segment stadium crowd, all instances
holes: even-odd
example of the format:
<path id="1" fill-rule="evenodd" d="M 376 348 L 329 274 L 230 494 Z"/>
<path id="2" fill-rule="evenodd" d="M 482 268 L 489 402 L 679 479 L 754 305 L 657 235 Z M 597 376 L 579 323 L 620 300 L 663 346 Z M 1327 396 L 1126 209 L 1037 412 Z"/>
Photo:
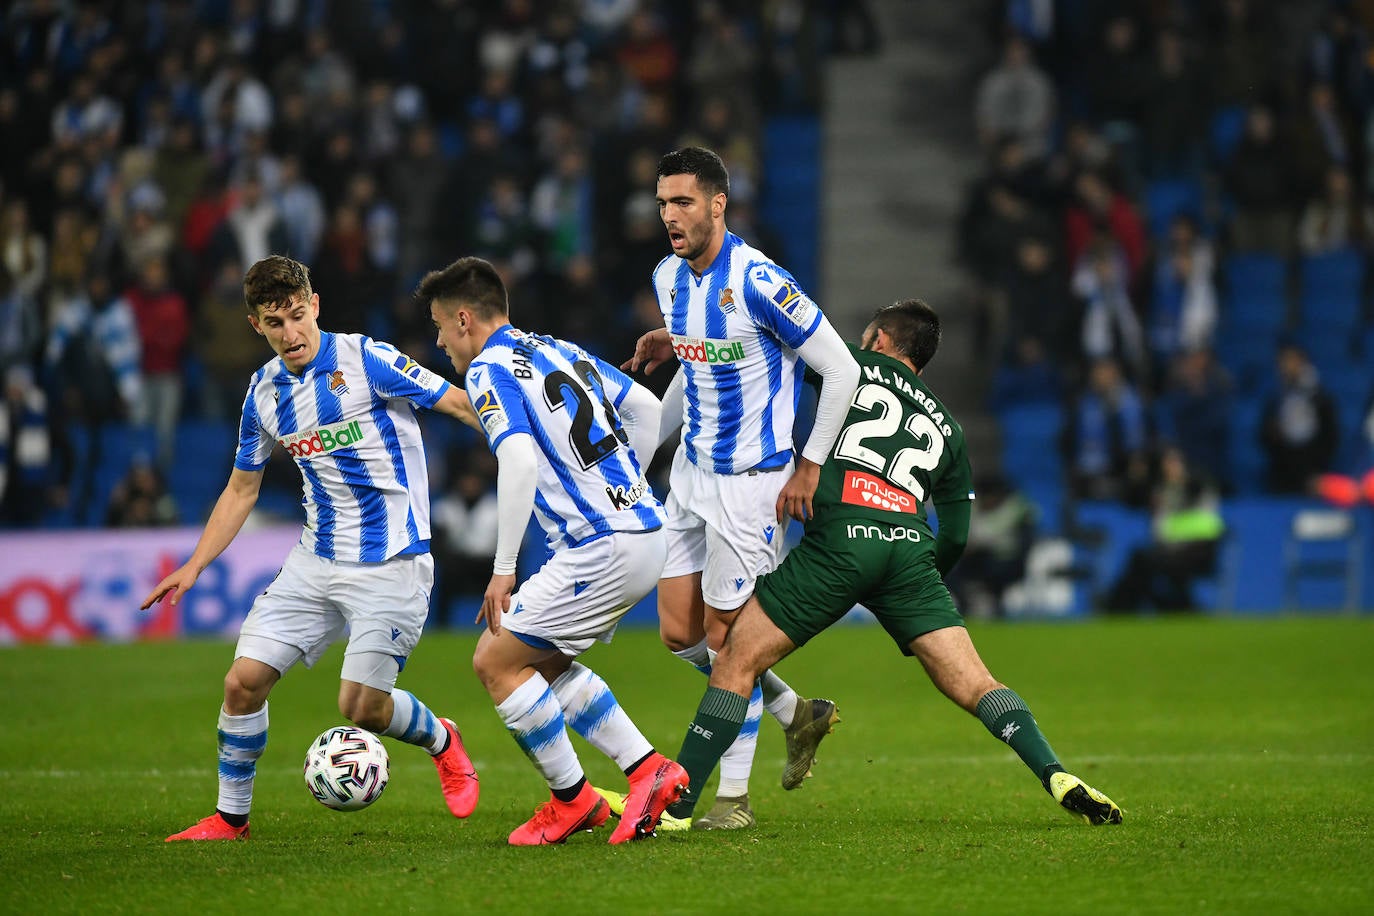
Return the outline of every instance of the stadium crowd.
<path id="1" fill-rule="evenodd" d="M 752 215 L 759 188 L 760 122 L 767 114 L 816 112 L 820 60 L 841 4 L 737 2 L 434 0 L 418 3 L 293 0 L 154 0 L 147 2 L 27 0 L 9 6 L 0 21 L 0 351 L 6 398 L 0 441 L 0 527 L 135 524 L 179 518 L 166 489 L 206 463 L 221 480 L 230 454 L 221 444 L 200 451 L 196 423 L 233 424 L 249 376 L 268 354 L 246 327 L 240 282 L 246 267 L 270 252 L 290 254 L 311 266 L 327 329 L 365 331 L 439 364 L 427 318 L 410 297 L 419 275 L 463 252 L 497 263 L 523 323 L 611 355 L 629 352 L 642 330 L 662 322 L 645 278 L 666 250 L 652 192 L 657 158 L 673 147 L 694 142 L 720 151 L 732 172 L 731 227 L 747 238 L 765 234 Z M 471 524 L 492 482 L 485 450 L 454 424 L 434 424 L 436 492 L 448 494 L 435 513 L 457 556 L 489 551 Z M 300 499 L 293 472 L 270 473 L 263 505 L 292 509 Z"/>
<path id="2" fill-rule="evenodd" d="M 1100 499 L 1170 512 L 1159 500 L 1171 454 L 1183 460 L 1192 509 L 1221 495 L 1310 493 L 1325 472 L 1364 473 L 1374 462 L 1374 316 L 1370 310 L 1369 256 L 1374 237 L 1374 76 L 1369 37 L 1374 31 L 1374 3 L 1202 0 L 1159 3 L 1007 0 L 994 6 L 1000 57 L 977 83 L 974 119 L 988 165 L 967 194 L 956 238 L 987 344 L 981 355 L 996 367 L 989 403 L 1004 432 L 1007 473 L 1042 509 L 1052 530 L 1072 530 L 1075 504 Z M 1058 454 L 1049 460 L 1023 460 L 1025 442 L 1044 440 L 1047 427 L 1058 431 Z"/>

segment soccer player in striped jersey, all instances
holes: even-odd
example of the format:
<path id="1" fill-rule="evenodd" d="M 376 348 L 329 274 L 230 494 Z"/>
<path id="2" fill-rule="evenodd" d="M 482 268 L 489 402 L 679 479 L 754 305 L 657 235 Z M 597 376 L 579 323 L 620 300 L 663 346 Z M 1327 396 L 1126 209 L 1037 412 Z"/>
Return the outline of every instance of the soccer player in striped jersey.
<path id="1" fill-rule="evenodd" d="M 167 841 L 246 839 L 256 763 L 267 745 L 268 695 L 277 681 L 299 661 L 310 667 L 349 628 L 338 701 L 339 711 L 358 726 L 424 748 L 434 759 L 446 804 L 456 818 L 471 815 L 480 794 L 477 777 L 453 721 L 439 718 L 419 699 L 394 684 L 417 643 L 427 616 L 432 580 L 427 473 L 415 408 L 434 409 L 475 425 L 467 395 L 387 344 L 361 335 L 322 332 L 317 322 L 321 303 L 303 263 L 272 255 L 254 264 L 244 278 L 244 294 L 250 326 L 265 338 L 277 355 L 254 374 L 244 402 L 235 465 L 190 558 L 151 590 L 143 609 L 168 596 L 174 605 L 237 534 L 257 501 L 267 457 L 278 443 L 290 453 L 302 473 L 306 522 L 301 538 L 266 591 L 257 598 L 244 623 L 224 686 L 224 700 L 218 723 L 219 795 L 216 812 Z"/>
<path id="2" fill-rule="evenodd" d="M 858 381 L 859 367 L 827 319 L 786 270 L 727 230 L 724 217 L 729 193 L 729 175 L 719 156 L 707 149 L 687 147 L 665 155 L 657 168 L 656 198 L 673 252 L 653 272 L 653 283 L 666 326 L 641 338 L 627 367 L 652 369 L 675 356 L 681 367 L 664 405 L 669 412 L 681 385 L 683 435 L 673 461 L 667 502 L 669 553 L 658 592 L 661 636 L 673 653 L 707 672 L 710 648 L 718 648 L 733 617 L 752 594 L 755 578 L 772 570 L 781 559 L 786 518 L 808 519 L 822 463 L 833 444 Z M 764 672 L 736 746 L 723 758 L 716 805 L 693 825 L 697 829 L 742 828 L 755 823 L 747 792 L 761 709 L 765 705 L 785 729 L 788 755 L 782 778 L 783 789 L 795 789 L 809 773 L 817 745 L 838 718 L 833 701 L 802 699 L 772 672 Z M 802 361 L 823 378 L 814 427 L 799 457 L 791 436 L 802 381 Z"/>
<path id="3" fill-rule="evenodd" d="M 587 781 L 565 728 L 570 726 L 619 765 L 630 781 L 626 810 L 609 840 L 614 844 L 650 835 L 664 810 L 686 787 L 683 769 L 653 749 L 599 676 L 574 660 L 597 641 L 609 642 L 624 613 L 655 586 L 666 555 L 663 511 L 644 475 L 639 455 L 651 455 L 658 442 L 661 405 L 650 391 L 575 344 L 514 329 L 510 324 L 507 290 L 493 265 L 470 256 L 423 277 L 416 296 L 428 306 L 439 344 L 465 379 L 466 390 L 498 463 L 498 534 L 494 569 L 478 619 L 486 622 L 472 662 L 505 725 L 548 784 L 552 797 L 508 837 L 512 845 L 559 844 L 574 832 L 606 823 L 609 807 Z M 532 511 L 544 527 L 550 559 L 515 591 L 517 554 Z"/>

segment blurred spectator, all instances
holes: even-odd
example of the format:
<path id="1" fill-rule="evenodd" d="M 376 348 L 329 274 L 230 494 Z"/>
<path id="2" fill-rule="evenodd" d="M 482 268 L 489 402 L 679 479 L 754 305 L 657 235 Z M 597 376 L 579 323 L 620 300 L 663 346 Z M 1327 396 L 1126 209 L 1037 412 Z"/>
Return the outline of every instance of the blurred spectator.
<path id="1" fill-rule="evenodd" d="M 1349 173 L 1342 166 L 1334 165 L 1327 170 L 1323 192 L 1307 201 L 1299 223 L 1297 236 L 1299 251 L 1306 255 L 1324 254 L 1348 248 L 1363 248 L 1374 235 L 1374 209 L 1355 195 Z"/>
<path id="2" fill-rule="evenodd" d="M 139 332 L 143 381 L 143 395 L 132 404 L 135 424 L 150 426 L 154 437 L 153 451 L 159 468 L 169 468 L 172 461 L 176 427 L 180 418 L 184 387 L 183 375 L 185 355 L 190 332 L 189 308 L 180 293 L 170 286 L 166 261 L 154 256 L 140 265 L 137 282 L 124 293 L 133 312 Z"/>
<path id="3" fill-rule="evenodd" d="M 1172 223 L 1168 239 L 1155 264 L 1151 301 L 1146 330 L 1153 362 L 1152 379 L 1163 379 L 1176 355 L 1184 351 L 1193 351 L 1211 346 L 1218 318 L 1218 298 L 1214 278 L 1215 267 L 1210 243 L 1201 237 L 1192 218 L 1181 214 Z"/>
<path id="4" fill-rule="evenodd" d="M 238 416 L 252 373 L 267 360 L 268 354 L 258 336 L 249 330 L 242 291 L 243 267 L 237 260 L 230 258 L 222 262 L 213 282 L 196 309 L 195 333 L 192 343 L 205 370 L 201 393 L 201 409 L 206 418 L 231 421 Z"/>
<path id="5" fill-rule="evenodd" d="M 1136 390 L 1123 376 L 1116 360 L 1106 356 L 1092 362 L 1087 389 L 1080 394 L 1070 414 L 1065 439 L 1071 489 L 1077 499 L 1122 500 L 1132 503 L 1141 503 L 1148 484 L 1148 429 L 1144 407 Z"/>
<path id="6" fill-rule="evenodd" d="M 983 77 L 976 90 L 975 122 L 980 140 L 986 149 L 992 149 L 999 140 L 1009 136 L 1019 140 L 1030 158 L 1043 158 L 1051 148 L 1049 140 L 1057 103 L 1053 84 L 1034 62 L 1026 39 L 1014 33 L 1008 33 L 1004 41 L 1000 64 Z"/>
<path id="7" fill-rule="evenodd" d="M 436 131 L 431 124 L 421 121 L 411 126 L 406 140 L 405 151 L 391 162 L 388 169 L 387 189 L 398 215 L 399 258 L 397 268 L 401 286 L 408 291 L 424 272 L 451 255 L 455 249 L 444 251 L 437 246 L 438 224 L 441 218 L 439 208 L 445 186 L 449 179 L 450 167 L 440 153 Z"/>
<path id="8" fill-rule="evenodd" d="M 474 214 L 475 222 L 472 232 L 473 245 L 478 255 L 494 261 L 505 262 L 519 279 L 528 277 L 538 264 L 535 228 L 529 217 L 525 197 L 516 178 L 510 175 L 496 175 L 485 197 L 478 201 Z"/>
<path id="9" fill-rule="evenodd" d="M 367 242 L 367 254 L 369 263 L 376 276 L 374 289 L 369 292 L 373 302 L 394 287 L 399 254 L 398 224 L 399 220 L 395 207 L 381 192 L 371 169 L 361 168 L 351 176 L 347 185 L 346 200 L 359 214 Z"/>
<path id="10" fill-rule="evenodd" d="M 247 173 L 231 194 L 232 199 L 223 222 L 216 231 L 210 247 L 211 263 L 219 263 L 228 258 L 234 258 L 242 264 L 252 264 L 272 253 L 285 251 L 289 243 L 285 226 L 275 205 L 267 194 L 261 178 L 255 173 Z"/>
<path id="11" fill-rule="evenodd" d="M 46 279 L 48 246 L 45 238 L 31 226 L 28 204 L 21 198 L 14 198 L 5 203 L 0 218 L 0 263 L 7 274 L 14 293 L 31 301 L 36 299 Z"/>
<path id="12" fill-rule="evenodd" d="M 1148 243 L 1144 221 L 1138 207 L 1128 196 L 1112 186 L 1101 171 L 1088 170 L 1080 173 L 1072 182 L 1073 196 L 1065 209 L 1065 250 L 1068 263 L 1076 269 L 1095 238 L 1105 233 L 1113 241 L 1123 257 L 1127 273 L 1121 278 L 1128 290 L 1135 291 L 1147 253 Z"/>
<path id="13" fill-rule="evenodd" d="M 575 145 L 566 148 L 560 153 L 554 168 L 541 177 L 534 187 L 529 206 L 531 223 L 543 234 L 543 259 L 552 270 L 561 270 L 572 259 L 589 257 L 593 250 L 593 192 L 585 150 Z"/>
<path id="14" fill-rule="evenodd" d="M 1004 356 L 1011 348 L 1000 342 L 1009 340 L 1013 348 L 1022 339 L 1037 339 L 1041 351 L 1056 359 L 1072 358 L 1075 354 L 1063 345 L 1063 331 L 1075 311 L 1066 275 L 1048 236 L 1032 233 L 1024 236 L 1016 243 L 1014 259 L 1007 271 L 1004 283 L 1006 307 L 1005 334 L 990 330 L 988 340 L 999 342 L 994 352 Z"/>
<path id="15" fill-rule="evenodd" d="M 1057 365 L 1048 356 L 1044 342 L 1037 335 L 1012 338 L 1010 353 L 994 372 L 988 407 L 998 412 L 1011 408 L 1033 404 L 1059 404 L 1062 398 L 1061 376 Z"/>
<path id="16" fill-rule="evenodd" d="M 631 14 L 626 22 L 624 35 L 616 50 L 616 58 L 622 67 L 648 92 L 669 90 L 677 76 L 680 63 L 678 50 L 661 27 L 654 13 L 649 9 L 642 7 Z"/>
<path id="17" fill-rule="evenodd" d="M 1003 600 L 1006 589 L 1023 578 L 1026 570 L 1026 560 L 1033 542 L 1038 516 L 1038 508 L 1001 475 L 991 475 L 977 482 L 974 488 L 978 498 L 974 501 L 967 546 L 959 562 L 949 576 L 948 583 L 965 613 L 975 617 L 1004 617 Z"/>
<path id="18" fill-rule="evenodd" d="M 1272 111 L 1264 105 L 1256 104 L 1249 108 L 1241 142 L 1222 172 L 1225 187 L 1236 207 L 1229 225 L 1231 247 L 1237 251 L 1259 251 L 1285 256 L 1289 253 L 1293 219 L 1297 201 L 1294 196 L 1292 166 L 1284 147 L 1279 143 Z"/>
<path id="19" fill-rule="evenodd" d="M 1352 168 L 1356 151 L 1353 128 L 1337 106 L 1335 95 L 1330 84 L 1319 82 L 1308 87 L 1306 105 L 1294 118 L 1285 140 L 1290 151 L 1297 196 L 1302 199 L 1321 193 L 1328 173 L 1332 167 Z"/>
<path id="20" fill-rule="evenodd" d="M 1274 65 L 1275 50 L 1271 28 L 1275 20 L 1268 5 L 1247 0 L 1220 0 L 1207 6 L 1205 22 L 1208 34 L 1208 52 L 1206 59 L 1210 71 L 1206 82 L 1215 106 L 1220 107 L 1244 104 L 1252 100 L 1268 98 L 1281 75 Z"/>
<path id="21" fill-rule="evenodd" d="M 283 156 L 280 162 L 279 186 L 273 200 L 276 209 L 281 218 L 286 247 L 273 253 L 286 253 L 305 264 L 314 264 L 326 223 L 325 212 L 321 192 L 302 174 L 300 159 L 295 154 Z"/>
<path id="22" fill-rule="evenodd" d="M 1100 234 L 1080 262 L 1073 275 L 1073 292 L 1080 302 L 1081 316 L 1074 325 L 1080 347 L 1080 360 L 1083 365 L 1110 358 L 1119 370 L 1124 368 L 1131 379 L 1142 380 L 1148 376 L 1144 333 L 1130 295 L 1127 263 L 1119 249 L 1106 234 Z"/>
<path id="23" fill-rule="evenodd" d="M 1192 611 L 1197 609 L 1192 590 L 1193 580 L 1215 574 L 1221 541 L 1225 533 L 1225 525 L 1217 508 L 1215 494 L 1190 474 L 1184 456 L 1177 449 L 1169 449 L 1161 456 L 1159 481 L 1151 491 L 1152 542 L 1133 551 L 1122 574 L 1098 603 L 1102 610 L 1125 612 L 1153 608 L 1159 611 Z"/>
<path id="24" fill-rule="evenodd" d="M 1157 32 L 1153 59 L 1146 69 L 1147 81 L 1141 117 L 1144 173 L 1151 178 L 1162 179 L 1199 176 L 1204 164 L 1206 115 L 1205 99 L 1197 91 L 1204 77 L 1191 49 L 1178 29 L 1166 26 Z"/>
<path id="25" fill-rule="evenodd" d="M 492 122 L 503 139 L 508 140 L 515 138 L 526 126 L 526 115 L 523 103 L 515 92 L 511 74 L 507 70 L 493 69 L 483 75 L 481 89 L 467 104 L 467 115 L 470 121 L 482 119 Z"/>
<path id="26" fill-rule="evenodd" d="M 452 484 L 435 502 L 432 514 L 436 560 L 436 592 L 433 606 L 440 625 L 450 625 L 453 601 L 460 595 L 480 596 L 490 578 L 495 550 L 498 517 L 494 465 L 485 449 L 472 449 L 450 464 L 459 469 Z"/>
<path id="27" fill-rule="evenodd" d="M 195 123 L 188 119 L 179 119 L 172 122 L 165 140 L 159 145 L 154 154 L 153 179 L 165 197 L 164 215 L 174 229 L 182 225 L 192 202 L 203 185 L 210 166 L 199 146 Z"/>
<path id="28" fill-rule="evenodd" d="M 1266 489 L 1273 493 L 1306 493 L 1317 474 L 1330 470 L 1339 440 L 1339 426 L 1334 401 L 1322 384 L 1317 370 L 1301 347 L 1291 342 L 1280 344 L 1277 356 L 1277 389 L 1266 401 L 1262 414 L 1260 440 L 1267 457 Z"/>
<path id="29" fill-rule="evenodd" d="M 1149 64 L 1141 45 L 1139 25 L 1132 16 L 1124 12 L 1118 12 L 1106 18 L 1095 53 L 1089 57 L 1083 76 L 1089 94 L 1092 117 L 1110 143 L 1117 148 L 1128 175 L 1136 175 L 1139 158 L 1139 126 L 1151 86 L 1151 74 Z"/>
<path id="30" fill-rule="evenodd" d="M 44 368 L 53 379 L 52 388 L 69 413 L 93 426 L 110 419 L 130 417 L 142 398 L 142 348 L 135 316 L 129 299 L 112 295 L 106 275 L 96 272 L 82 283 L 55 288 L 51 303 L 51 324 L 45 349 Z"/>
<path id="31" fill-rule="evenodd" d="M 1199 348 L 1183 352 L 1176 359 L 1166 381 L 1157 409 L 1160 439 L 1181 451 L 1189 468 L 1223 490 L 1229 489 L 1229 457 L 1231 434 L 1231 415 L 1234 387 L 1229 374 L 1219 365 L 1211 349 Z"/>
<path id="32" fill-rule="evenodd" d="M 0 366 L 6 367 L 27 365 L 34 354 L 42 339 L 42 325 L 37 302 L 22 292 L 6 266 L 0 263 Z"/>
<path id="33" fill-rule="evenodd" d="M 0 403 L 0 526 L 32 527 L 40 523 L 48 509 L 62 505 L 66 499 L 66 479 L 70 471 L 70 461 L 65 449 L 61 423 L 55 421 L 44 393 L 28 364 L 20 362 L 6 362 L 3 399 Z"/>
<path id="34" fill-rule="evenodd" d="M 167 490 L 160 473 L 145 457 L 137 457 L 124 477 L 113 488 L 104 523 L 107 528 L 143 528 L 176 525 L 179 519 L 176 503 Z"/>
<path id="35" fill-rule="evenodd" d="M 322 302 L 321 325 L 337 333 L 360 333 L 366 328 L 369 309 L 377 301 L 379 289 L 378 276 L 369 254 L 367 235 L 357 206 L 344 201 L 336 207 L 326 231 L 316 265 L 312 272 L 312 283 Z"/>

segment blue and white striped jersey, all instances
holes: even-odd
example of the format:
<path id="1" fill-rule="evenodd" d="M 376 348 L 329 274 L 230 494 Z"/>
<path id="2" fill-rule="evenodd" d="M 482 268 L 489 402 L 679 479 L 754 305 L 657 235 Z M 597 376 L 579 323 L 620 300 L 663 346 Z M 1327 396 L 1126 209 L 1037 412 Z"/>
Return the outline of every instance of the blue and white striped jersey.
<path id="1" fill-rule="evenodd" d="M 319 353 L 298 377 L 276 357 L 255 373 L 244 401 L 235 467 L 250 471 L 262 469 L 277 441 L 285 447 L 302 471 L 306 521 L 301 543 L 323 558 L 359 562 L 380 562 L 400 554 L 427 551 L 430 536 L 428 478 L 420 431 L 413 405 L 432 408 L 450 384 L 386 343 L 361 335 L 322 333 Z"/>
<path id="2" fill-rule="evenodd" d="M 728 231 L 721 252 L 700 279 L 693 274 L 686 260 L 670 254 L 654 269 L 653 283 L 673 346 L 684 372 L 683 448 L 693 464 L 722 475 L 784 466 L 792 455 L 792 430 L 802 378 L 795 352 L 824 320 L 818 306 L 800 289 L 790 273 Z"/>
<path id="3" fill-rule="evenodd" d="M 490 337 L 465 374 L 466 389 L 493 451 L 512 432 L 532 435 L 540 457 L 534 509 L 546 533 L 549 549 L 575 546 L 614 531 L 647 531 L 660 527 L 666 519 L 661 505 L 656 499 L 629 444 L 617 412 L 633 382 L 624 373 L 570 342 L 528 333 L 505 324 Z"/>

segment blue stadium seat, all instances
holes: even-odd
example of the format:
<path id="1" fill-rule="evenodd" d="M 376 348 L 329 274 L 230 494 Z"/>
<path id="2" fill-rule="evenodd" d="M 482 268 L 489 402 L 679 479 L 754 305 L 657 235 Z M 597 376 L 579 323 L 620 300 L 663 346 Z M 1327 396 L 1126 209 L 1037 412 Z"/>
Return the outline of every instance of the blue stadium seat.
<path id="1" fill-rule="evenodd" d="M 1165 236 L 1173 219 L 1180 214 L 1190 215 L 1201 224 L 1204 205 L 1203 189 L 1197 180 L 1182 178 L 1154 180 L 1145 186 L 1143 197 L 1150 234 L 1157 239 Z"/>
<path id="2" fill-rule="evenodd" d="M 1231 484 L 1238 495 L 1250 495 L 1262 492 L 1266 461 L 1259 439 L 1260 423 L 1264 403 L 1261 397 L 1253 396 L 1237 398 L 1232 415 L 1232 435 L 1230 445 Z"/>
<path id="3" fill-rule="evenodd" d="M 1224 323 L 1215 345 L 1216 358 L 1232 375 L 1237 387 L 1242 390 L 1253 390 L 1273 374 L 1275 357 L 1281 336 L 1281 330 L 1277 328 L 1231 326 Z"/>
<path id="4" fill-rule="evenodd" d="M 1337 333 L 1348 332 L 1360 324 L 1362 316 L 1362 288 L 1366 261 L 1360 252 L 1348 248 L 1328 253 L 1302 256 L 1299 263 L 1300 292 L 1304 322 L 1320 322 L 1323 327 Z"/>
<path id="5" fill-rule="evenodd" d="M 1058 483 L 1062 474 L 1062 458 L 1059 452 L 1059 438 L 1064 422 L 1064 410 L 1059 404 L 1032 404 L 1007 409 L 1000 414 L 1004 473 L 1018 485 L 1024 488 L 1044 482 Z"/>
<path id="6" fill-rule="evenodd" d="M 196 525 L 207 516 L 229 476 L 238 435 L 233 421 L 184 420 L 178 426 L 176 441 L 176 457 L 172 464 L 167 482 L 168 489 L 176 503 L 182 522 Z"/>
<path id="7" fill-rule="evenodd" d="M 1288 321 L 1287 264 L 1278 256 L 1260 253 L 1243 253 L 1228 256 L 1223 263 L 1222 276 L 1222 323 L 1236 328 L 1276 330 L 1285 327 Z"/>
<path id="8" fill-rule="evenodd" d="M 1243 137 L 1247 112 L 1243 106 L 1236 105 L 1219 108 L 1212 114 L 1209 125 L 1209 137 L 1211 152 L 1215 162 L 1220 165 L 1227 163 Z"/>

